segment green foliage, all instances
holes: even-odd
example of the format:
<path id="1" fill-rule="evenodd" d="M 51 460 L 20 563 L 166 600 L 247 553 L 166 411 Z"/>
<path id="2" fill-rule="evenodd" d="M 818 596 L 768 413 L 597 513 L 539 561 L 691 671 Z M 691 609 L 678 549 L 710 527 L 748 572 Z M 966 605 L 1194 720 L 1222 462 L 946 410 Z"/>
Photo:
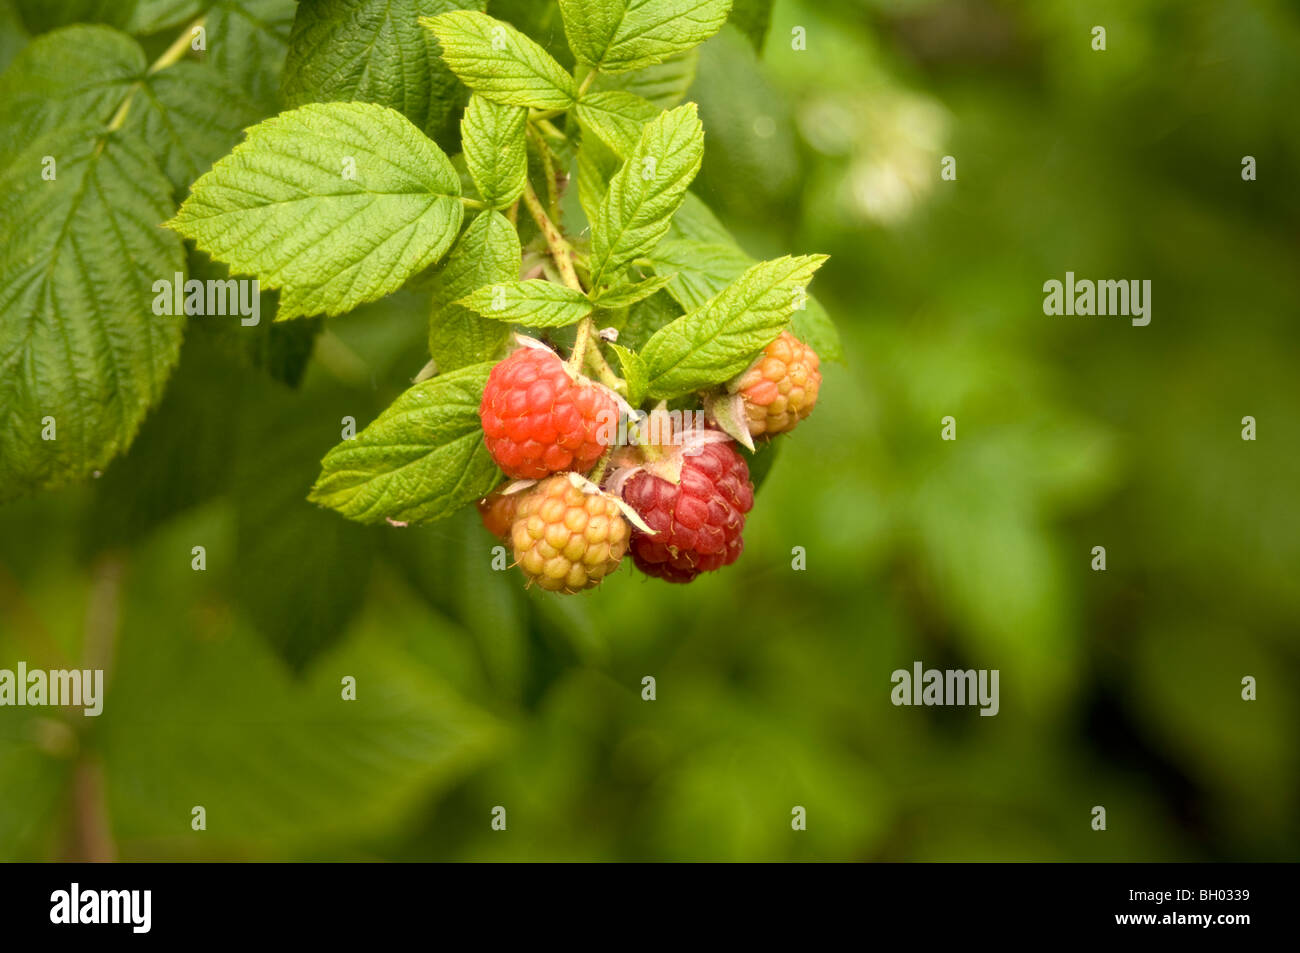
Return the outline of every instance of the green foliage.
<path id="1" fill-rule="evenodd" d="M 443 63 L 435 38 L 418 24 L 419 16 L 430 16 L 454 8 L 482 11 L 485 0 L 324 0 L 297 6 L 281 85 L 285 105 L 292 107 L 315 102 L 346 101 L 370 102 L 396 109 L 432 138 L 439 139 L 448 132 L 463 95 L 451 70 Z"/>
<path id="2" fill-rule="evenodd" d="M 611 180 L 592 225 L 592 285 L 597 288 L 617 278 L 621 270 L 634 259 L 650 251 L 666 234 L 670 223 L 699 167 L 704 149 L 703 130 L 693 106 L 688 104 L 664 113 L 647 124 L 622 166 Z"/>
<path id="3" fill-rule="evenodd" d="M 310 499 L 360 522 L 422 522 L 440 519 L 486 494 L 500 478 L 483 442 L 477 411 L 491 364 L 477 364 L 458 369 L 412 386 L 362 432 L 333 448 L 322 462 L 322 473 L 311 490 Z"/>
<path id="4" fill-rule="evenodd" d="M 4 228 L 3 254 L 0 258 L 0 416 L 0 499 L 88 477 L 128 446 L 150 406 L 157 400 L 180 351 L 181 321 L 153 315 L 151 287 L 156 279 L 184 270 L 181 242 L 156 228 L 169 209 L 170 186 L 145 146 L 134 134 L 120 131 L 105 137 L 97 123 L 62 127 L 34 141 L 14 158 L 0 179 Z M 56 179 L 42 179 L 43 156 L 59 156 Z M 51 425 L 56 439 L 41 436 Z"/>
<path id="5" fill-rule="evenodd" d="M 486 318 L 492 318 L 528 327 L 560 327 L 576 323 L 591 313 L 593 306 L 586 296 L 579 292 L 541 279 L 528 279 L 485 286 L 459 300 L 458 304 Z"/>
<path id="6" fill-rule="evenodd" d="M 281 289 L 280 319 L 320 313 L 339 314 L 395 291 L 407 278 L 440 258 L 451 246 L 463 216 L 457 175 L 445 155 L 398 112 L 384 107 L 358 103 L 308 105 L 268 120 L 249 130 L 247 140 L 194 184 L 193 191 L 169 226 L 236 270 L 257 275 L 266 286 Z"/>
<path id="7" fill-rule="evenodd" d="M 437 367 L 444 371 L 492 359 L 504 348 L 509 333 L 508 326 L 499 321 L 483 318 L 456 302 L 473 291 L 490 284 L 509 282 L 518 276 L 521 251 L 519 239 L 514 227 L 498 212 L 486 211 L 475 218 L 458 240 L 432 284 L 433 300 L 430 323 L 429 348 Z"/>
<path id="8" fill-rule="evenodd" d="M 717 32 L 726 21 L 732 0 L 560 0 L 567 37 L 579 63 L 608 74 L 624 73 L 661 63 L 673 56 L 691 49 Z"/>
<path id="9" fill-rule="evenodd" d="M 436 35 L 442 47 L 445 62 L 467 87 L 500 104 L 547 109 L 566 109 L 573 104 L 577 94 L 573 78 L 540 46 L 510 25 L 477 12 L 451 12 L 421 19 L 421 23 Z"/>
<path id="10" fill-rule="evenodd" d="M 753 266 L 715 296 L 654 333 L 641 352 L 649 373 L 648 393 L 655 398 L 676 397 L 726 381 L 745 370 L 755 354 L 780 334 L 805 292 L 808 283 L 827 256 L 788 256 Z"/>
<path id="11" fill-rule="evenodd" d="M 504 209 L 515 203 L 523 192 L 526 183 L 528 161 L 525 134 L 527 110 L 520 106 L 502 105 L 475 94 L 470 101 L 463 118 L 461 141 L 468 170 L 483 201 L 491 208 Z"/>

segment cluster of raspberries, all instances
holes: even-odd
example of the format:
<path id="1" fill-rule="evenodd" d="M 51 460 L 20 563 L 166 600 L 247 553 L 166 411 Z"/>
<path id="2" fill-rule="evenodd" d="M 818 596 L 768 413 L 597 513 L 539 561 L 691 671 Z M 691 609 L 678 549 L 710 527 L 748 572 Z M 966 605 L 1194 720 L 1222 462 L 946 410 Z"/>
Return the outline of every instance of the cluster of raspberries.
<path id="1" fill-rule="evenodd" d="M 553 351 L 543 347 L 521 347 L 494 367 L 485 388 L 480 413 L 487 449 L 509 481 L 478 503 L 484 527 L 511 546 L 516 563 L 529 580 L 550 591 L 571 593 L 594 587 L 618 567 L 627 550 L 642 573 L 682 584 L 734 562 L 743 551 L 742 530 L 755 495 L 746 463 L 731 437 L 712 426 L 672 433 L 664 426 L 657 443 L 642 440 L 617 452 L 610 445 L 619 429 L 620 402 L 603 386 L 572 371 Z M 817 354 L 786 331 L 725 389 L 750 437 L 766 439 L 791 430 L 814 409 L 821 379 Z"/>

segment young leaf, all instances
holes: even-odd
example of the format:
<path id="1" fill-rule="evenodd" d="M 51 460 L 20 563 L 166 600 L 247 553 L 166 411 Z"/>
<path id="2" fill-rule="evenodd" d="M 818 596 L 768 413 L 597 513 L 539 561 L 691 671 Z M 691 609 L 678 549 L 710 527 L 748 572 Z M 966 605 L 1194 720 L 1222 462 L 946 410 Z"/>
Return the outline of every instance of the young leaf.
<path id="1" fill-rule="evenodd" d="M 463 89 L 442 60 L 435 37 L 419 25 L 418 18 L 453 8 L 483 10 L 486 0 L 317 0 L 299 5 L 291 33 L 282 86 L 286 105 L 293 107 L 312 102 L 343 101 L 371 102 L 397 109 L 433 139 L 450 131 L 453 115 L 464 99 Z"/>
<path id="2" fill-rule="evenodd" d="M 448 158 L 399 112 L 370 103 L 311 104 L 266 120 L 249 130 L 247 140 L 195 183 L 191 194 L 168 226 L 240 273 L 256 274 L 266 287 L 282 289 L 279 319 L 319 313 L 340 314 L 395 291 L 411 275 L 442 257 L 455 239 L 463 216 L 457 176 Z"/>
<path id="3" fill-rule="evenodd" d="M 381 523 L 385 521 L 426 522 L 444 518 L 462 506 L 484 496 L 502 479 L 484 444 L 478 409 L 492 363 L 482 363 L 455 370 L 416 384 L 399 396 L 380 416 L 354 438 L 338 444 L 323 459 L 321 473 L 308 499 L 362 523 Z"/>
<path id="4" fill-rule="evenodd" d="M 455 11 L 431 17 L 421 17 L 420 22 L 438 37 L 447 66 L 471 89 L 496 102 L 545 110 L 570 108 L 576 99 L 576 88 L 572 77 L 540 46 L 510 25 L 481 13 L 466 11 Z"/>
<path id="5" fill-rule="evenodd" d="M 580 62 L 606 73 L 623 73 L 656 64 L 696 46 L 717 32 L 726 23 L 732 0 L 560 0 L 566 32 L 571 47 Z"/>
<path id="6" fill-rule="evenodd" d="M 602 308 L 612 310 L 628 307 L 648 297 L 666 286 L 674 276 L 670 275 L 656 275 L 634 283 L 617 284 L 592 296 L 592 302 Z"/>
<path id="7" fill-rule="evenodd" d="M 183 319 L 154 314 L 152 284 L 185 270 L 182 242 L 156 226 L 171 210 L 171 187 L 138 137 L 121 131 L 105 138 L 98 122 L 56 130 L 30 144 L 0 177 L 0 426 L 0 500 L 81 478 L 103 467 L 131 443 L 148 409 L 157 401 L 179 353 Z M 41 177 L 43 155 L 58 156 L 57 176 L 47 181 Z"/>
<path id="8" fill-rule="evenodd" d="M 672 276 L 668 286 L 669 293 L 687 310 L 698 307 L 755 263 L 751 257 L 733 244 L 717 244 L 670 238 L 658 245 L 648 257 L 656 272 Z"/>
<path id="9" fill-rule="evenodd" d="M 489 210 L 479 214 L 460 237 L 432 282 L 433 303 L 428 347 L 436 365 L 442 372 L 495 358 L 506 345 L 509 335 L 509 326 L 499 321 L 485 319 L 453 302 L 484 285 L 515 280 L 519 274 L 521 250 L 517 233 L 506 218 L 498 212 Z"/>
<path id="10" fill-rule="evenodd" d="M 672 276 L 667 291 L 687 310 L 698 307 L 742 274 L 755 260 L 734 245 L 724 231 L 719 242 L 705 242 L 683 239 L 667 239 L 648 256 L 655 271 Z M 796 336 L 809 345 L 825 360 L 839 360 L 842 356 L 842 349 L 837 329 L 816 297 L 809 295 L 791 315 L 792 329 Z M 674 232 L 688 209 L 684 204 L 682 212 L 674 219 Z"/>
<path id="11" fill-rule="evenodd" d="M 627 400 L 634 408 L 645 400 L 648 382 L 648 375 L 646 366 L 640 355 L 626 347 L 612 342 L 609 346 L 615 353 L 619 359 L 624 379 L 628 387 Z"/>
<path id="12" fill-rule="evenodd" d="M 504 282 L 485 286 L 460 299 L 457 303 L 483 317 L 530 327 L 562 327 L 576 323 L 593 311 L 593 304 L 581 293 L 543 279 L 530 279 Z"/>
<path id="13" fill-rule="evenodd" d="M 806 296 L 805 287 L 827 256 L 822 255 L 788 256 L 754 265 L 708 302 L 665 326 L 648 341 L 641 354 L 649 373 L 648 393 L 651 398 L 673 398 L 723 382 L 746 369 L 756 354 L 783 331 L 795 306 Z"/>
<path id="14" fill-rule="evenodd" d="M 686 191 L 699 168 L 703 153 L 703 129 L 693 104 L 687 104 L 658 116 L 647 125 L 621 168 L 613 177 L 592 223 L 591 279 L 593 289 L 616 279 L 619 271 L 633 259 L 653 249 L 666 234 L 672 216 L 681 204 Z"/>
<path id="15" fill-rule="evenodd" d="M 527 111 L 524 107 L 499 104 L 476 94 L 470 100 L 461 123 L 462 147 L 469 173 L 483 199 L 490 207 L 500 209 L 509 207 L 523 192 L 527 175 L 527 149 L 525 135 Z"/>
<path id="16" fill-rule="evenodd" d="M 589 92 L 623 91 L 640 96 L 660 109 L 670 109 L 681 103 L 695 79 L 701 50 L 697 47 L 674 56 L 660 63 L 627 73 L 619 74 L 599 73 Z"/>
<path id="17" fill-rule="evenodd" d="M 661 111 L 646 100 L 631 93 L 620 91 L 590 93 L 580 101 L 575 110 L 575 115 L 584 131 L 596 135 L 621 159 L 626 158 L 634 148 L 646 123 Z"/>

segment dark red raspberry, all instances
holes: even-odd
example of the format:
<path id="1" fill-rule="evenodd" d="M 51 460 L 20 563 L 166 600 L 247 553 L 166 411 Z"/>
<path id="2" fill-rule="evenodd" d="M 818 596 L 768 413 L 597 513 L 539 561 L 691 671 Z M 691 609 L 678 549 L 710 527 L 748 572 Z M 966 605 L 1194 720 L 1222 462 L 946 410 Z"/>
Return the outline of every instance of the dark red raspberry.
<path id="1" fill-rule="evenodd" d="M 753 491 L 745 461 L 730 443 L 709 443 L 683 456 L 679 483 L 675 484 L 648 471 L 637 472 L 622 488 L 623 497 L 655 532 L 654 536 L 634 529 L 631 548 L 634 562 L 644 573 L 673 582 L 690 582 L 701 572 L 712 571 L 734 562 L 743 550 L 742 532 L 746 514 L 753 506 Z"/>
<path id="2" fill-rule="evenodd" d="M 540 479 L 552 473 L 570 470 L 585 474 L 597 463 L 618 424 L 618 407 L 609 394 L 592 381 L 570 377 L 562 361 L 552 351 L 523 346 L 492 368 L 479 409 L 486 443 L 492 457 L 506 475 L 516 479 Z"/>

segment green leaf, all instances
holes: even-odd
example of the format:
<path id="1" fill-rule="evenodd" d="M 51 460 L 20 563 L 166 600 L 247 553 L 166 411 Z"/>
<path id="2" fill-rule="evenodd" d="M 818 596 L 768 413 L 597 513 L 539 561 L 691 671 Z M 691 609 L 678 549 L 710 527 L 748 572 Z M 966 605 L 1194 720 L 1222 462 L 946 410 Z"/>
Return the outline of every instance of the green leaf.
<path id="1" fill-rule="evenodd" d="M 238 272 L 257 275 L 266 287 L 282 289 L 279 319 L 320 313 L 339 314 L 395 291 L 408 277 L 442 257 L 455 239 L 463 216 L 458 178 L 446 155 L 397 111 L 369 103 L 311 104 L 266 120 L 249 130 L 247 139 L 200 180 L 169 226 Z"/>
<path id="2" fill-rule="evenodd" d="M 575 59 L 564 34 L 561 12 L 557 4 L 535 0 L 489 0 L 487 13 L 497 19 L 508 22 L 535 41 L 562 65 L 566 71 L 572 72 L 576 64 Z"/>
<path id="3" fill-rule="evenodd" d="M 693 48 L 717 32 L 726 23 L 732 0 L 559 0 L 570 45 L 579 61 L 604 73 L 623 73 L 653 65 Z"/>
<path id="4" fill-rule="evenodd" d="M 125 28 L 127 32 L 137 35 L 146 35 L 178 26 L 197 17 L 203 7 L 201 0 L 139 0 L 133 13 Z"/>
<path id="5" fill-rule="evenodd" d="M 154 74 L 146 74 L 145 55 L 135 40 L 110 28 L 99 26 L 74 26 L 55 31 L 32 42 L 0 80 L 0 125 L 7 130 L 6 139 L 15 149 L 50 129 L 94 119 L 106 125 L 129 95 L 131 100 L 123 129 L 140 133 L 154 149 L 165 172 L 178 190 L 184 188 L 234 146 L 242 129 L 260 116 L 246 96 L 208 65 L 186 60 Z"/>
<path id="6" fill-rule="evenodd" d="M 570 108 L 576 98 L 576 87 L 571 76 L 540 46 L 510 25 L 481 13 L 465 11 L 455 11 L 432 17 L 422 17 L 419 22 L 435 33 L 442 47 L 444 60 L 454 73 L 471 89 L 496 102 L 545 110 Z"/>
<path id="7" fill-rule="evenodd" d="M 619 359 L 622 371 L 622 375 L 628 386 L 628 401 L 634 407 L 642 403 L 646 399 L 648 384 L 648 370 L 640 355 L 626 347 L 615 343 L 607 345 L 615 352 Z"/>
<path id="8" fill-rule="evenodd" d="M 502 479 L 484 444 L 478 412 L 488 374 L 494 365 L 482 363 L 455 370 L 416 384 L 399 396 L 380 416 L 353 439 L 339 444 L 322 460 L 322 471 L 308 498 L 359 522 L 376 523 L 386 520 L 426 522 L 444 518 L 462 506 L 486 495 Z"/>
<path id="9" fill-rule="evenodd" d="M 128 113 L 126 128 L 138 130 L 155 150 L 165 172 L 177 190 L 185 189 L 235 146 L 243 129 L 260 118 L 261 112 L 239 87 L 235 86 L 209 65 L 195 62 L 180 62 L 149 77 L 137 93 Z"/>
<path id="10" fill-rule="evenodd" d="M 756 354 L 783 331 L 795 306 L 806 294 L 806 286 L 827 256 L 822 255 L 788 256 L 754 265 L 709 301 L 661 329 L 649 340 L 641 353 L 650 373 L 649 396 L 653 398 L 672 398 L 727 381 L 747 368 Z"/>
<path id="11" fill-rule="evenodd" d="M 492 208 L 507 208 L 517 200 L 524 190 L 527 176 L 527 150 L 525 134 L 527 111 L 524 107 L 496 103 L 479 95 L 473 95 L 462 119 L 462 146 L 469 173 L 484 201 Z"/>
<path id="12" fill-rule="evenodd" d="M 596 136 L 584 136 L 577 157 L 578 191 L 580 204 L 589 224 L 597 220 L 600 206 L 608 188 L 609 181 L 622 165 L 620 158 Z"/>
<path id="13" fill-rule="evenodd" d="M 103 467 L 131 443 L 147 411 L 158 400 L 180 349 L 182 321 L 153 313 L 152 283 L 184 271 L 184 251 L 179 239 L 157 227 L 171 210 L 171 188 L 142 141 L 127 132 L 105 137 L 97 123 L 59 129 L 29 144 L 0 177 L 0 315 L 0 495 L 1 499 L 79 479 Z M 48 181 L 42 177 L 44 155 L 57 157 L 57 177 Z M 53 418 L 55 439 L 42 439 L 46 418 Z"/>
<path id="14" fill-rule="evenodd" d="M 660 273 L 673 275 L 667 290 L 687 310 L 698 307 L 754 264 L 755 260 L 731 243 L 730 238 L 723 231 L 720 241 L 699 241 L 671 238 L 661 243 L 649 256 L 652 266 Z M 825 360 L 840 360 L 843 354 L 838 332 L 825 309 L 816 298 L 810 295 L 792 315 L 792 329 L 796 336 L 808 344 Z M 687 205 L 674 219 L 674 232 L 686 217 Z"/>
<path id="15" fill-rule="evenodd" d="M 664 237 L 671 221 L 700 165 L 703 154 L 703 129 L 693 104 L 687 104 L 658 116 L 648 124 L 623 165 L 613 178 L 592 223 L 591 271 L 593 289 L 616 279 L 620 270 L 633 259 L 651 250 Z"/>
<path id="16" fill-rule="evenodd" d="M 594 306 L 582 293 L 540 278 L 497 283 L 483 287 L 461 299 L 458 303 L 483 317 L 530 327 L 562 327 L 576 323 L 592 312 Z"/>
<path id="17" fill-rule="evenodd" d="M 665 291 L 661 291 L 633 305 L 628 309 L 627 318 L 619 332 L 619 340 L 621 345 L 633 350 L 639 351 L 657 331 L 682 315 L 684 309 Z"/>
<path id="18" fill-rule="evenodd" d="M 451 132 L 453 116 L 464 100 L 463 89 L 442 60 L 436 38 L 418 24 L 419 16 L 430 16 L 452 9 L 483 10 L 485 0 L 317 0 L 299 5 L 291 34 L 281 87 L 286 105 L 293 107 L 312 102 L 345 101 L 371 102 L 397 109 L 433 139 Z"/>
<path id="19" fill-rule="evenodd" d="M 593 303 L 606 310 L 613 310 L 628 307 L 648 297 L 668 285 L 673 275 L 656 275 L 634 283 L 617 284 L 592 297 Z"/>
<path id="20" fill-rule="evenodd" d="M 700 56 L 700 48 L 695 48 L 657 64 L 627 73 L 619 74 L 599 73 L 589 92 L 613 91 L 619 90 L 640 96 L 660 109 L 669 109 L 682 102 L 695 79 Z"/>
<path id="21" fill-rule="evenodd" d="M 718 244 L 670 238 L 657 246 L 648 257 L 655 270 L 661 274 L 672 276 L 668 286 L 669 293 L 687 310 L 698 307 L 721 290 L 755 262 L 752 258 L 733 244 Z"/>
<path id="22" fill-rule="evenodd" d="M 106 125 L 136 80 L 143 75 L 147 67 L 144 53 L 131 37 L 105 26 L 72 26 L 35 38 L 19 54 L 0 78 L 0 127 L 6 132 L 0 143 L 0 163 L 46 131 L 95 119 Z"/>
<path id="23" fill-rule="evenodd" d="M 749 40 L 756 52 L 761 52 L 763 47 L 770 24 L 773 4 L 773 0 L 734 0 L 728 21 L 735 27 Z"/>
<path id="24" fill-rule="evenodd" d="M 589 94 L 580 101 L 574 113 L 583 130 L 597 136 L 620 158 L 626 158 L 635 147 L 646 123 L 653 119 L 661 111 L 642 97 L 623 91 L 609 91 Z"/>
<path id="25" fill-rule="evenodd" d="M 453 302 L 484 285 L 515 280 L 519 274 L 521 255 L 520 243 L 515 229 L 501 213 L 489 210 L 482 213 L 469 225 L 449 254 L 444 265 L 434 278 L 432 285 L 434 305 L 431 315 L 429 342 L 430 352 L 439 370 L 444 372 L 470 364 L 491 360 L 498 356 L 509 339 L 509 327 L 499 321 L 486 319 Z"/>
<path id="26" fill-rule="evenodd" d="M 272 111 L 278 106 L 280 78 L 297 4 L 292 0 L 217 0 L 206 17 L 207 61 L 235 85 L 243 90 L 266 111 Z"/>

